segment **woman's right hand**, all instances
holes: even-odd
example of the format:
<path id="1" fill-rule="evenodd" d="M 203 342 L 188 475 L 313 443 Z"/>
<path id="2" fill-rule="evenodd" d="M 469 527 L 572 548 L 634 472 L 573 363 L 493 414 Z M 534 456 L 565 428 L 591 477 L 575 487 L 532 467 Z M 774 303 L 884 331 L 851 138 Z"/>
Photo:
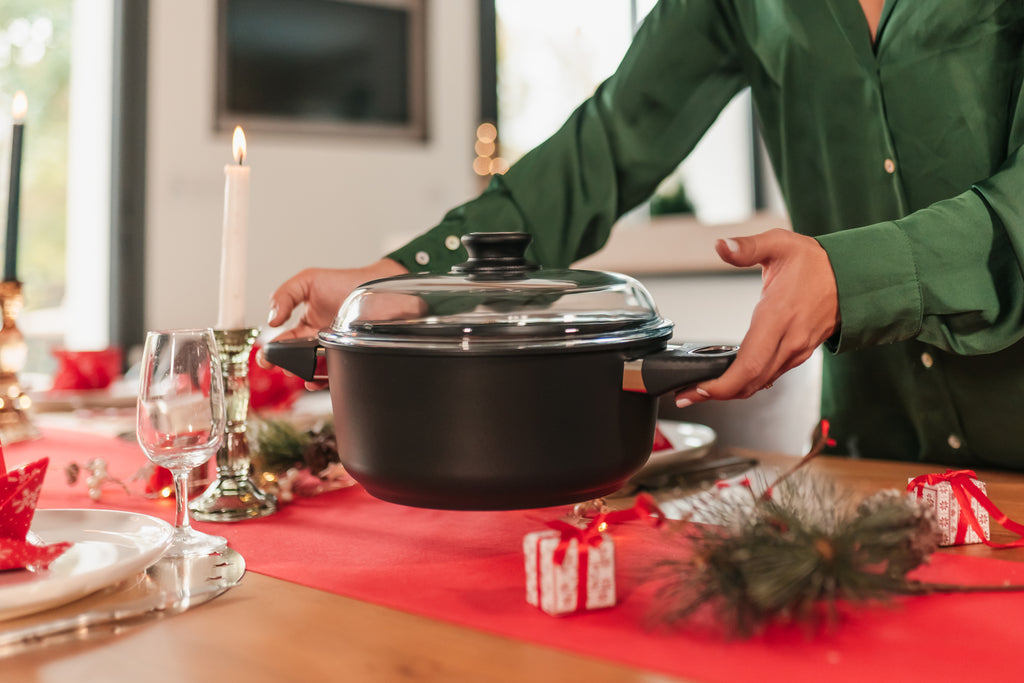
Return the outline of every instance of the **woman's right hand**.
<path id="1" fill-rule="evenodd" d="M 303 270 L 280 285 L 271 296 L 268 323 L 270 327 L 279 327 L 289 320 L 293 313 L 300 305 L 305 304 L 302 314 L 295 326 L 283 332 L 275 338 L 279 340 L 314 336 L 332 322 L 341 304 L 352 291 L 364 283 L 372 280 L 404 274 L 408 272 L 402 265 L 390 259 L 382 259 L 366 267 L 351 269 L 310 268 Z M 263 367 L 271 367 L 260 353 L 256 361 Z M 310 388 L 322 386 L 318 384 L 307 383 Z"/>

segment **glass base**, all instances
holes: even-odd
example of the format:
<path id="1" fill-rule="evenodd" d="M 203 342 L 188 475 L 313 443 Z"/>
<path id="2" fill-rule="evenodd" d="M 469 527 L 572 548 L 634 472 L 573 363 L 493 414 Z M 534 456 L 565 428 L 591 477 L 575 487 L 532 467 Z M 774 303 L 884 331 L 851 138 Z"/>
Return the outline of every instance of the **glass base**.
<path id="1" fill-rule="evenodd" d="M 167 558 L 208 556 L 221 553 L 227 549 L 227 540 L 223 537 L 203 533 L 189 527 L 175 529 L 171 545 L 165 553 L 163 557 Z"/>
<path id="2" fill-rule="evenodd" d="M 262 491 L 247 477 L 236 478 L 220 476 L 201 494 L 190 502 L 189 507 L 194 520 L 214 522 L 237 521 L 265 516 L 276 512 L 277 502 L 275 497 Z"/>

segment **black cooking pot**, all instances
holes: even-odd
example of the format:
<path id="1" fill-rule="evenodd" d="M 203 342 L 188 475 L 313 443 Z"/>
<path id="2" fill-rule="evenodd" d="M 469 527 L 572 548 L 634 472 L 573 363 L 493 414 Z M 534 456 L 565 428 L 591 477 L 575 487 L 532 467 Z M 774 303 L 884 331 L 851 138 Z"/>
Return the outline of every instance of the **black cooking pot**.
<path id="1" fill-rule="evenodd" d="M 348 296 L 331 326 L 312 339 L 269 342 L 264 351 L 266 359 L 308 380 L 318 378 L 318 357 L 325 357 L 342 465 L 374 496 L 404 505 L 445 509 L 518 509 L 567 504 L 606 495 L 620 488 L 646 461 L 652 450 L 658 395 L 719 376 L 735 358 L 736 346 L 696 344 L 668 345 L 673 323 L 660 317 L 648 292 L 636 280 L 619 274 L 577 270 L 543 270 L 522 258 L 530 237 L 523 233 L 474 233 L 462 238 L 471 258 L 445 275 L 409 275 L 368 282 Z"/>

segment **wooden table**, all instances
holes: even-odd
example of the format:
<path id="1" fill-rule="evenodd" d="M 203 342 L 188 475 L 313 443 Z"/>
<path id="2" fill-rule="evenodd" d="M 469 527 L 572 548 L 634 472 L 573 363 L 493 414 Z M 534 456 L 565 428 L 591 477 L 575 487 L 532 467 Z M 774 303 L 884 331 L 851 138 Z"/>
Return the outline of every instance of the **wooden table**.
<path id="1" fill-rule="evenodd" d="M 651 683 L 678 679 L 473 630 L 349 599 L 249 572 L 240 585 L 210 603 L 180 615 L 143 624 L 121 635 L 36 650 L 0 661 L 0 680 L 7 681 L 197 681 L 391 681 L 484 682 L 563 681 Z M 921 465 L 820 457 L 810 467 L 833 476 L 863 494 L 905 485 L 907 478 L 923 471 Z M 1013 519 L 1024 519 L 1024 475 L 979 471 L 993 500 Z M 980 544 L 943 550 L 1024 562 L 1024 549 L 994 551 Z M 788 456 L 741 451 L 768 464 L 785 464 L 794 460 Z M 994 540 L 1010 540 L 1010 535 L 993 523 L 992 533 Z M 926 471 L 945 471 L 940 466 Z"/>

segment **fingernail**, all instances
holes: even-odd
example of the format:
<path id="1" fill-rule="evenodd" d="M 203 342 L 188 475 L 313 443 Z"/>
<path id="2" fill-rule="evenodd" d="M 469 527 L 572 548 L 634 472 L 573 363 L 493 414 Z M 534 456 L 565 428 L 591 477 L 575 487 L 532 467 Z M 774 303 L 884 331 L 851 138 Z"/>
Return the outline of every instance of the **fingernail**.
<path id="1" fill-rule="evenodd" d="M 698 394 L 705 398 L 710 398 L 710 394 L 704 389 L 698 386 L 695 390 Z"/>
<path id="2" fill-rule="evenodd" d="M 276 319 L 278 311 L 276 305 L 272 305 L 269 312 L 267 322 L 270 323 L 275 319 Z"/>
<path id="3" fill-rule="evenodd" d="M 739 249 L 739 245 L 737 241 L 733 239 L 729 238 L 724 238 L 723 242 L 725 246 L 730 253 L 736 253 Z"/>
<path id="4" fill-rule="evenodd" d="M 684 408 L 692 405 L 692 400 L 685 398 L 681 398 L 676 400 L 676 406 L 679 408 Z"/>

